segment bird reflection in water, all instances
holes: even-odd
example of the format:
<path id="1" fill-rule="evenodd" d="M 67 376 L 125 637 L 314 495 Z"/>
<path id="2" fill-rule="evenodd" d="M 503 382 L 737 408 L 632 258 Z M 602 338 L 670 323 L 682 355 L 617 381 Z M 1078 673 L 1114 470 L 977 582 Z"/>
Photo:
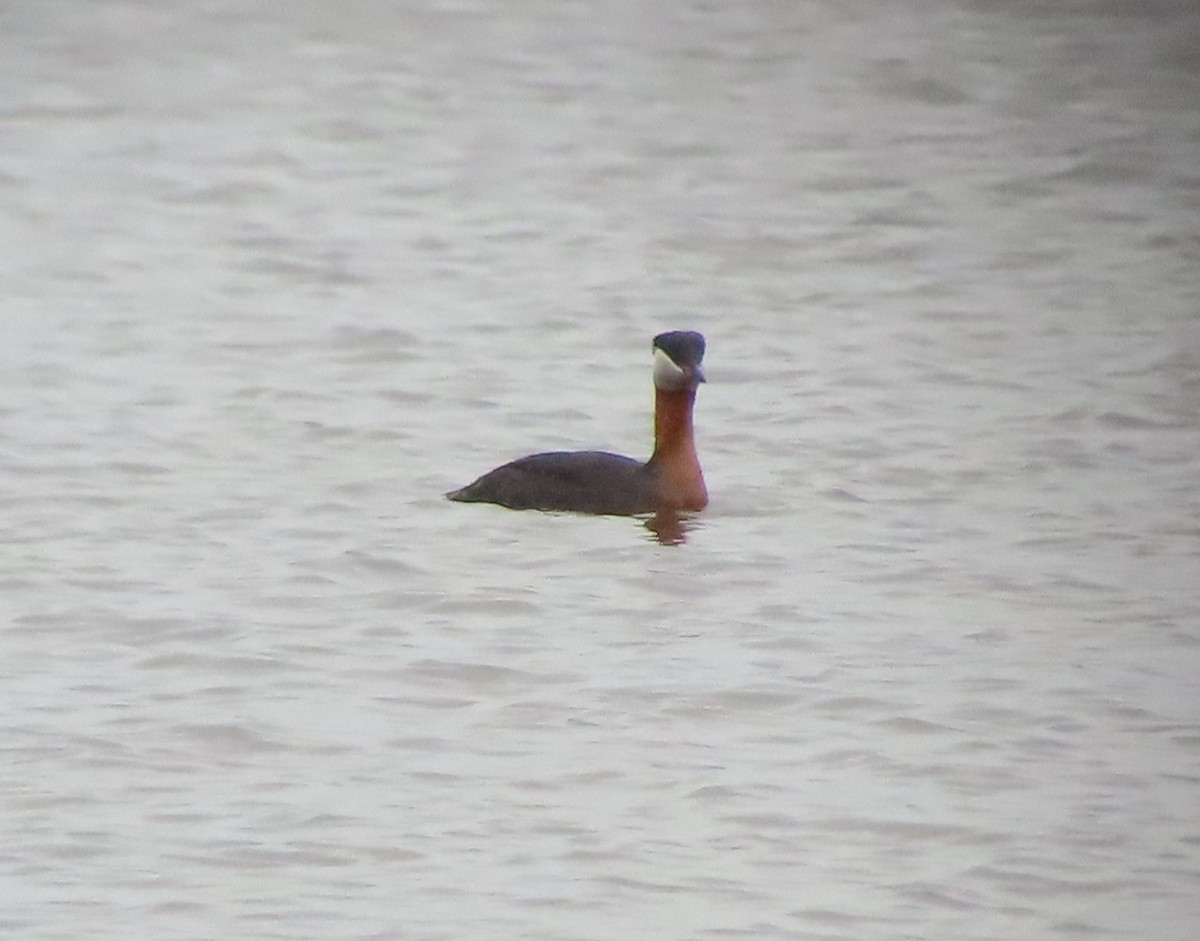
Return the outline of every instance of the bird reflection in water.
<path id="1" fill-rule="evenodd" d="M 684 544 L 687 540 L 687 534 L 698 526 L 692 517 L 681 514 L 673 510 L 664 509 L 659 511 L 652 517 L 644 521 L 644 526 L 656 541 L 662 545 L 675 546 Z"/>

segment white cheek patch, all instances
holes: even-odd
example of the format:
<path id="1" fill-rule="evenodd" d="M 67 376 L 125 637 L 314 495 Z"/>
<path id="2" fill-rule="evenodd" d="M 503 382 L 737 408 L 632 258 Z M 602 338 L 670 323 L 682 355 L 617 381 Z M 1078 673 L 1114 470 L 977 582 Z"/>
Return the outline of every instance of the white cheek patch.
<path id="1" fill-rule="evenodd" d="M 684 371 L 674 363 L 666 353 L 656 347 L 654 354 L 653 380 L 656 388 L 665 391 L 677 390 L 688 386 L 688 380 Z"/>

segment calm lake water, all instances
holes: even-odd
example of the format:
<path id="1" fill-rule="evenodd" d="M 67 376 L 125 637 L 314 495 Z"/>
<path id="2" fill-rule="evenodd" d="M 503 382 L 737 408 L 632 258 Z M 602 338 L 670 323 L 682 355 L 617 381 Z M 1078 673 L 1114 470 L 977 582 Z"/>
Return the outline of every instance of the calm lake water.
<path id="1" fill-rule="evenodd" d="M 1195 939 L 1200 929 L 1200 8 L 1190 2 L 933 2 L 430 3 L 39 0 L 0 9 L 0 935 L 24 939 L 837 939 Z M 710 343 L 697 430 L 712 502 L 674 547 L 637 522 L 449 504 L 440 494 L 515 456 L 549 448 L 650 449 L 650 337 L 667 328 L 703 329 Z"/>

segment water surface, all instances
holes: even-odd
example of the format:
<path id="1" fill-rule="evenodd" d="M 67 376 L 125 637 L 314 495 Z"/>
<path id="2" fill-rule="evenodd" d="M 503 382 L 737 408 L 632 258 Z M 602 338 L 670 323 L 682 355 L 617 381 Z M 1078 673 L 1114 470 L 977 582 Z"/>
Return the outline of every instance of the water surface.
<path id="1" fill-rule="evenodd" d="M 514 4 L 179 4 L 62 1 L 13 5 L 0 16 L 0 727 L 0 926 L 15 938 L 168 938 L 1193 938 L 1200 929 L 1200 497 L 1200 59 L 1200 21 L 1189 3 L 900 2 L 865 11 L 834 3 Z M 573 447 L 649 453 L 650 337 L 664 328 L 703 329 L 710 348 L 696 419 L 712 503 L 677 546 L 663 546 L 639 523 L 448 504 L 440 494 L 521 453 Z"/>

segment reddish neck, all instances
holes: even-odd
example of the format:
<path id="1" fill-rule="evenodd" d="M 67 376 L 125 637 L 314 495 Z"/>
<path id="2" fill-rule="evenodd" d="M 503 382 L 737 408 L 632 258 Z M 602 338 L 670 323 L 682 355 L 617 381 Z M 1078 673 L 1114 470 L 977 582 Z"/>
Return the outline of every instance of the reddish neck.
<path id="1" fill-rule="evenodd" d="M 650 463 L 658 467 L 661 474 L 663 500 L 667 506 L 685 510 L 700 510 L 707 504 L 708 496 L 695 448 L 693 428 L 693 407 L 696 393 L 694 389 L 671 391 L 656 389 L 655 416 L 655 447 Z"/>

